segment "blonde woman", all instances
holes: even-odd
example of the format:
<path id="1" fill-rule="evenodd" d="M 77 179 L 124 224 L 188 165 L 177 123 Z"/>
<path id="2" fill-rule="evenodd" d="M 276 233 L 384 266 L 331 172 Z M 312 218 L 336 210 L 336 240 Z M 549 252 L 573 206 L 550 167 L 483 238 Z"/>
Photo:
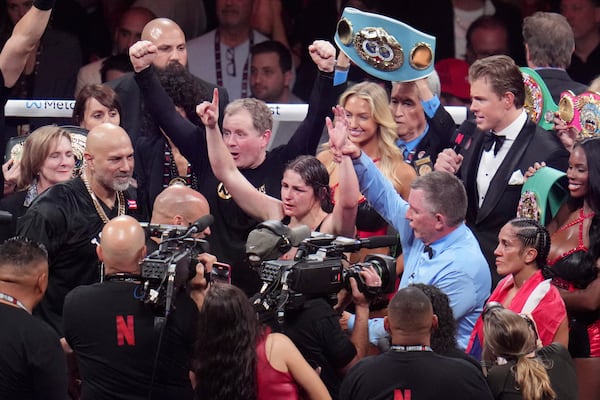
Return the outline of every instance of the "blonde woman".
<path id="1" fill-rule="evenodd" d="M 411 182 L 417 177 L 414 169 L 404 161 L 402 153 L 396 145 L 396 124 L 390 110 L 388 95 L 384 88 L 374 82 L 362 82 L 349 88 L 341 95 L 339 103 L 344 108 L 349 124 L 349 139 L 374 161 L 379 169 L 391 182 L 402 198 L 407 199 Z M 348 196 L 355 195 L 358 201 L 358 209 L 356 223 L 358 236 L 362 238 L 378 235 L 383 235 L 387 233 L 387 224 L 370 206 L 358 191 L 353 194 L 343 194 Z M 334 202 L 339 201 L 341 191 L 337 190 L 339 183 L 339 165 L 334 162 L 331 152 L 327 149 L 316 156 L 327 167 L 330 175 L 330 185 L 333 191 Z M 380 248 L 369 252 L 381 252 Z"/>

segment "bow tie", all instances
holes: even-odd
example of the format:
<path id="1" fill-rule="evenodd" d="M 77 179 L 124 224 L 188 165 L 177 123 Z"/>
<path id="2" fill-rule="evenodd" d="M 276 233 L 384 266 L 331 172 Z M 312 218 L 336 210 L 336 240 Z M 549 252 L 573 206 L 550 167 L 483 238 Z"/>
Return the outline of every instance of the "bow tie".
<path id="1" fill-rule="evenodd" d="M 502 146 L 506 138 L 505 136 L 500 136 L 490 131 L 486 131 L 484 135 L 483 147 L 486 152 L 491 150 L 492 147 L 495 143 L 494 150 L 494 155 L 496 155 Z"/>
<path id="2" fill-rule="evenodd" d="M 433 255 L 433 250 L 431 246 L 427 245 L 426 244 L 423 250 L 424 253 L 428 253 L 429 259 L 432 259 Z"/>

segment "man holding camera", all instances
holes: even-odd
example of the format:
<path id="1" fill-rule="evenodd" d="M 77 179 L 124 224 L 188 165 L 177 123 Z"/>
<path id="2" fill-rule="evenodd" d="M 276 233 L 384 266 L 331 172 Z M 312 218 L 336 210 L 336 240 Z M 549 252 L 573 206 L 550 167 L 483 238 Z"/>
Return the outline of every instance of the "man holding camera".
<path id="1" fill-rule="evenodd" d="M 347 282 L 350 288 L 341 290 L 338 294 L 338 302 L 333 309 L 325 296 L 314 296 L 305 301 L 303 305 L 293 310 L 286 310 L 284 322 L 280 328 L 294 343 L 308 362 L 319 371 L 320 376 L 333 399 L 337 399 L 342 378 L 352 366 L 367 355 L 369 347 L 368 319 L 370 298 L 359 290 L 359 286 L 355 278 L 351 277 Z M 350 337 L 342 330 L 339 320 L 341 313 L 350 302 L 354 302 L 356 317 L 355 329 Z M 366 286 L 372 289 L 377 289 L 383 283 L 371 266 L 363 269 L 359 273 Z"/>
<path id="2" fill-rule="evenodd" d="M 193 399 L 193 392 L 189 376 L 189 363 L 198 311 L 196 304 L 186 294 L 175 295 L 174 304 L 164 324 L 156 324 L 157 316 L 163 312 L 141 301 L 144 296 L 140 271 L 140 262 L 146 257 L 145 234 L 139 223 L 129 216 L 121 216 L 113 219 L 102 229 L 101 242 L 97 249 L 98 258 L 105 264 L 105 282 L 87 286 L 80 286 L 69 293 L 65 301 L 63 313 L 65 337 L 77 356 L 82 380 L 82 398 L 171 399 Z M 202 263 L 196 265 L 196 276 L 191 283 L 199 290 L 205 290 L 207 286 Z"/>

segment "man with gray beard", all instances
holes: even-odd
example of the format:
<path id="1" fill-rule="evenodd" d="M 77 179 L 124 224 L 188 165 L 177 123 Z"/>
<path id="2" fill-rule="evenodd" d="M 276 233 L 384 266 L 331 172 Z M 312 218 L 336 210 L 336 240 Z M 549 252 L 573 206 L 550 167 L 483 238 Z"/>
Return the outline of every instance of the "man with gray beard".
<path id="1" fill-rule="evenodd" d="M 96 250 L 95 239 L 109 220 L 119 215 L 127 214 L 137 217 L 137 204 L 134 196 L 136 191 L 129 189 L 134 163 L 132 145 L 128 135 L 121 127 L 106 123 L 93 128 L 88 134 L 84 158 L 86 163 L 81 175 L 69 181 L 54 185 L 37 198 L 17 224 L 17 234 L 44 244 L 48 250 L 49 272 L 49 282 L 46 294 L 34 311 L 34 315 L 38 315 L 56 330 L 63 339 L 62 314 L 64 298 L 69 291 L 77 286 L 91 284 L 99 281 L 101 275 Z"/>

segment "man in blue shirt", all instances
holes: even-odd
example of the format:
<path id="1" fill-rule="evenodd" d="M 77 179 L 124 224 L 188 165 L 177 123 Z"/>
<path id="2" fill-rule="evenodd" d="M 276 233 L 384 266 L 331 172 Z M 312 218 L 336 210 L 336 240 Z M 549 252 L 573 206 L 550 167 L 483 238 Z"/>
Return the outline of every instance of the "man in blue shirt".
<path id="1" fill-rule="evenodd" d="M 390 183 L 379 171 L 373 162 L 348 140 L 342 129 L 330 130 L 330 143 L 334 154 L 351 156 L 359 180 L 360 190 L 375 210 L 391 224 L 400 234 L 404 257 L 404 270 L 400 283 L 400 289 L 414 283 L 432 284 L 448 295 L 454 316 L 458 323 L 457 340 L 459 346 L 465 348 L 474 325 L 490 292 L 491 280 L 489 269 L 475 236 L 464 223 L 467 205 L 467 199 L 464 187 L 459 179 L 447 172 L 433 172 L 417 178 L 412 184 L 408 202 L 401 198 Z M 375 344 L 386 335 L 382 319 L 371 320 L 369 328 L 371 342 Z M 335 115 L 338 120 L 344 115 Z"/>

